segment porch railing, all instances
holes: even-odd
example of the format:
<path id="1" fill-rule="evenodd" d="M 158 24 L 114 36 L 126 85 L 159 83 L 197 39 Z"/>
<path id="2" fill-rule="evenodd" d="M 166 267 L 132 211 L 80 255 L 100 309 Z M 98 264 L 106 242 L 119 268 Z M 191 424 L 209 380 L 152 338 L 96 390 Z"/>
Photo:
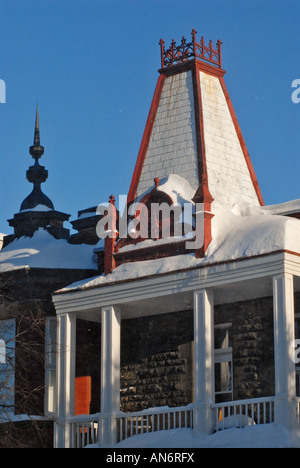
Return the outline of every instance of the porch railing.
<path id="1" fill-rule="evenodd" d="M 215 430 L 217 431 L 227 429 L 233 427 L 242 427 L 260 424 L 274 423 L 274 405 L 275 397 L 269 397 L 267 398 L 259 398 L 221 403 L 212 405 L 215 411 Z"/>
<path id="2" fill-rule="evenodd" d="M 70 442 L 71 448 L 83 448 L 91 444 L 97 443 L 99 439 L 99 420 L 102 414 L 98 413 L 93 415 L 84 415 L 74 416 L 69 420 L 70 428 Z"/>
<path id="3" fill-rule="evenodd" d="M 193 404 L 184 407 L 168 408 L 162 408 L 148 409 L 141 412 L 125 413 L 119 413 L 116 415 L 118 432 L 118 442 L 119 442 L 135 435 L 153 432 L 162 430 L 166 430 L 184 428 L 193 428 Z"/>
<path id="4" fill-rule="evenodd" d="M 191 404 L 187 406 L 174 408 L 164 407 L 144 410 L 144 411 L 128 413 L 119 412 L 114 414 L 116 431 L 116 441 L 120 442 L 135 435 L 150 433 L 162 430 L 166 430 L 184 428 L 193 428 L 195 404 Z M 214 430 L 219 431 L 234 427 L 243 427 L 253 425 L 274 423 L 274 415 L 275 397 L 262 398 L 234 401 L 223 403 L 213 404 L 211 407 L 214 413 Z M 67 421 L 70 426 L 71 442 L 71 448 L 82 448 L 90 444 L 93 444 L 101 440 L 100 428 L 102 427 L 102 417 L 101 412 L 93 415 L 74 416 Z M 299 398 L 298 415 L 298 420 L 300 420 L 300 400 Z"/>

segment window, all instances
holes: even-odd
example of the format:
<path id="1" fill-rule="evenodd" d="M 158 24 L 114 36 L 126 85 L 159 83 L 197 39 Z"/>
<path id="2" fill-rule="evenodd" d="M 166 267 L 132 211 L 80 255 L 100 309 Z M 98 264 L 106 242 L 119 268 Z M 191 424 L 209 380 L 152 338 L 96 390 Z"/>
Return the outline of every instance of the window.
<path id="1" fill-rule="evenodd" d="M 15 383 L 15 340 L 16 328 L 14 318 L 9 320 L 1 320 L 0 323 L 0 414 L 14 414 L 14 405 Z"/>
<path id="2" fill-rule="evenodd" d="M 232 324 L 230 323 L 220 324 L 215 326 L 215 394 L 216 402 L 231 401 L 233 398 L 233 385 L 232 352 Z"/>
<path id="3" fill-rule="evenodd" d="M 6 345 L 4 340 L 0 339 L 0 364 L 5 364 L 6 362 Z"/>
<path id="4" fill-rule="evenodd" d="M 300 394 L 300 363 L 296 362 L 295 364 L 296 376 L 296 394 L 299 398 Z M 296 313 L 295 316 L 295 339 L 298 340 L 300 339 L 300 313 Z"/>
<path id="5" fill-rule="evenodd" d="M 56 318 L 52 317 L 46 319 L 46 330 L 45 369 L 45 384 L 46 388 L 45 393 L 45 414 L 54 414 L 56 411 L 56 356 L 56 323 L 57 325 Z"/>

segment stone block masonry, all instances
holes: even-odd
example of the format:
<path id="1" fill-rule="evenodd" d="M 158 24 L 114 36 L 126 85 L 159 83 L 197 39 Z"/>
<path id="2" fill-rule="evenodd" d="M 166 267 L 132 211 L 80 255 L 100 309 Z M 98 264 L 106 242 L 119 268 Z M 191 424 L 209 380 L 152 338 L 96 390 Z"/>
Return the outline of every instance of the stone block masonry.
<path id="1" fill-rule="evenodd" d="M 260 298 L 232 304 L 224 304 L 215 308 L 215 324 L 232 322 L 233 346 L 233 399 L 235 400 L 268 396 L 274 395 L 275 389 L 274 360 L 274 342 L 273 319 L 273 302 L 272 298 Z"/>
<path id="2" fill-rule="evenodd" d="M 191 403 L 193 399 L 193 311 L 188 311 L 174 313 L 122 321 L 122 357 L 121 380 L 121 410 L 126 411 L 136 411 L 155 406 L 179 406 Z M 233 399 L 237 400 L 275 395 L 274 355 L 273 304 L 272 297 L 267 297 L 240 302 L 215 306 L 215 325 L 232 322 L 233 344 Z M 299 294 L 295 298 L 297 312 L 300 301 Z"/>
<path id="3" fill-rule="evenodd" d="M 193 326 L 192 311 L 179 312 L 181 313 L 166 314 L 122 321 L 122 335 L 121 340 L 122 344 L 121 359 L 121 410 L 126 412 L 142 410 L 154 406 L 179 406 L 189 404 L 192 400 L 192 344 Z"/>
<path id="4" fill-rule="evenodd" d="M 122 410 L 127 412 L 146 409 L 155 406 L 183 406 L 189 403 L 191 399 L 191 388 L 189 364 L 191 361 L 191 346 L 186 346 L 185 350 L 179 345 L 176 350 L 164 353 L 155 354 L 151 358 L 142 360 L 138 363 L 123 367 L 121 377 L 123 386 L 121 389 Z"/>
<path id="5" fill-rule="evenodd" d="M 173 407 L 186 405 L 193 402 L 193 310 L 122 320 L 121 329 L 121 410 L 125 412 L 139 411 L 150 407 L 165 406 Z M 215 305 L 215 325 L 227 323 L 232 323 L 233 347 L 233 400 L 269 396 L 274 395 L 275 388 L 274 359 L 273 304 L 272 297 L 267 297 L 240 302 L 219 305 Z M 85 327 L 91 336 L 87 341 L 81 323 L 78 338 L 77 375 L 92 375 L 92 392 L 91 413 L 99 412 L 100 352 L 100 324 L 86 323 Z M 300 294 L 295 294 L 295 311 L 300 311 Z"/>

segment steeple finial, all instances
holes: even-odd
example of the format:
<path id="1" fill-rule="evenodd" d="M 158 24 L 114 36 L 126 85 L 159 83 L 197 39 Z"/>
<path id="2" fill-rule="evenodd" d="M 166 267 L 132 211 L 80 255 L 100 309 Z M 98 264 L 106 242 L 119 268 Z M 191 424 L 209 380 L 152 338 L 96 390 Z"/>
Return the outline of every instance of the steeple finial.
<path id="1" fill-rule="evenodd" d="M 22 203 L 20 211 L 27 209 L 31 209 L 38 205 L 44 205 L 51 209 L 55 209 L 54 208 L 52 201 L 42 192 L 41 188 L 41 184 L 47 180 L 48 176 L 48 172 L 44 166 L 39 165 L 39 160 L 44 153 L 44 147 L 40 145 L 40 140 L 39 117 L 38 106 L 37 104 L 36 114 L 33 146 L 30 146 L 29 151 L 32 156 L 35 160 L 35 164 L 32 166 L 30 166 L 26 173 L 27 180 L 32 183 L 34 187 L 32 192 Z"/>
<path id="2" fill-rule="evenodd" d="M 37 164 L 37 162 L 44 153 L 44 147 L 40 145 L 40 137 L 39 120 L 39 116 L 38 105 L 37 103 L 36 114 L 35 124 L 34 139 L 33 146 L 31 146 L 29 151 L 32 156 L 36 161 Z"/>
<path id="3" fill-rule="evenodd" d="M 40 139 L 39 122 L 39 117 L 38 104 L 37 102 L 36 113 L 35 127 L 34 140 L 34 145 L 40 146 Z"/>
<path id="4" fill-rule="evenodd" d="M 188 43 L 183 35 L 181 44 L 177 46 L 175 41 L 173 38 L 169 48 L 165 50 L 165 43 L 162 38 L 159 43 L 161 48 L 161 69 L 185 62 L 191 59 L 203 60 L 221 69 L 222 65 L 221 54 L 221 46 L 222 42 L 218 39 L 216 49 L 213 49 L 213 44 L 211 40 L 206 47 L 203 36 L 202 35 L 200 43 L 197 43 L 196 36 L 197 32 L 194 28 L 192 31 L 192 41 Z"/>

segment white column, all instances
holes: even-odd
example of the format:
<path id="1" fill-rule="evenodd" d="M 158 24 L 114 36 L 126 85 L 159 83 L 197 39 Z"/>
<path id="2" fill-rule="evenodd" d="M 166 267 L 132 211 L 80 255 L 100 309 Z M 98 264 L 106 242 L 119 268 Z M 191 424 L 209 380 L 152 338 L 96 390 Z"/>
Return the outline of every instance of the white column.
<path id="1" fill-rule="evenodd" d="M 70 427 L 67 421 L 70 416 L 74 415 L 75 399 L 75 368 L 76 346 L 76 318 L 75 314 L 65 314 L 57 316 L 57 375 L 56 379 L 57 403 L 57 411 L 58 421 L 55 426 L 55 438 L 54 445 L 58 448 L 67 448 L 71 447 L 71 436 Z"/>
<path id="2" fill-rule="evenodd" d="M 194 421 L 194 429 L 195 433 L 204 433 L 209 434 L 213 432 L 214 420 L 214 414 L 211 406 L 214 402 L 214 314 L 213 295 L 211 291 L 206 290 L 194 291 L 194 402 L 195 406 Z"/>
<path id="3" fill-rule="evenodd" d="M 289 274 L 283 274 L 273 277 L 273 302 L 274 324 L 274 347 L 275 369 L 275 422 L 284 425 L 290 429 L 294 429 L 296 422 L 296 411 L 297 407 L 296 398 L 295 369 L 295 365 L 292 358 L 293 350 L 293 344 L 295 339 L 294 312 L 294 299 L 293 276 Z"/>
<path id="4" fill-rule="evenodd" d="M 101 421 L 102 429 L 101 446 L 112 446 L 116 441 L 116 422 L 114 413 L 120 411 L 120 337 L 121 313 L 119 309 L 111 306 L 102 308 L 101 321 Z"/>

